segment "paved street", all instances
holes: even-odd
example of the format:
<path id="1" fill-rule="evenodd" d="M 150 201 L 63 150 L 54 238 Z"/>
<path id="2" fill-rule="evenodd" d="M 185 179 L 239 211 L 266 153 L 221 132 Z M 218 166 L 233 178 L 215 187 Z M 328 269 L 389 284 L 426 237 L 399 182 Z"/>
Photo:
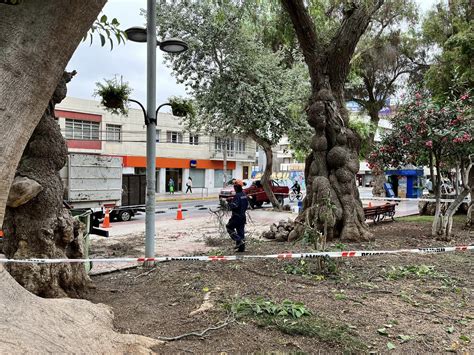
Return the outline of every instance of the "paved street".
<path id="1" fill-rule="evenodd" d="M 162 195 L 157 198 L 168 198 L 164 201 L 160 200 L 156 201 L 156 217 L 157 225 L 161 225 L 165 222 L 175 222 L 177 212 L 178 204 L 182 205 L 183 215 L 185 219 L 201 218 L 210 215 L 209 209 L 218 209 L 218 195 L 210 196 L 205 199 L 184 200 L 184 198 L 196 198 L 191 195 L 175 194 L 177 195 Z M 145 213 L 142 212 L 134 216 L 130 222 L 113 222 L 113 226 L 110 230 L 110 236 L 112 237 L 131 233 L 144 232 L 145 228 Z M 397 203 L 396 212 L 396 217 L 418 214 L 418 205 L 416 201 L 402 201 Z M 380 200 L 369 200 L 372 196 L 372 188 L 360 187 L 359 192 L 361 198 L 364 206 L 367 206 L 370 202 L 373 207 L 387 203 Z M 291 206 L 297 206 L 297 201 L 291 202 L 286 198 L 285 203 Z M 263 209 L 271 208 L 269 204 L 265 204 Z M 174 196 L 177 200 L 171 201 L 168 200 Z"/>

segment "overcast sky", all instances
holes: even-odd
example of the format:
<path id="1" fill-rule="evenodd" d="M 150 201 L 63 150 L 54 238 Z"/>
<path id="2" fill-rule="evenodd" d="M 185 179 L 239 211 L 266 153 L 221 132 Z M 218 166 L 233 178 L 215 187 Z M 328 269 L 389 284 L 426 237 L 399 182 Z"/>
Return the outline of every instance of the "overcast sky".
<path id="1" fill-rule="evenodd" d="M 133 90 L 132 97 L 146 104 L 146 44 L 129 42 L 125 45 L 115 45 L 112 51 L 107 47 L 101 47 L 99 39 L 95 37 L 93 45 L 89 46 L 89 42 L 83 42 L 77 49 L 67 67 L 68 70 L 77 70 L 78 74 L 68 85 L 68 96 L 91 99 L 97 81 L 101 81 L 105 78 L 112 78 L 115 74 L 123 76 L 123 81 L 128 81 Z M 115 17 L 120 21 L 122 30 L 134 26 L 145 26 L 145 18 L 140 15 L 140 8 L 146 8 L 146 0 L 109 0 L 103 11 L 110 19 Z M 184 85 L 177 84 L 169 69 L 164 65 L 162 54 L 158 49 L 157 54 L 157 104 L 165 102 L 168 97 L 185 95 Z M 423 12 L 428 9 L 438 0 L 416 0 Z"/>

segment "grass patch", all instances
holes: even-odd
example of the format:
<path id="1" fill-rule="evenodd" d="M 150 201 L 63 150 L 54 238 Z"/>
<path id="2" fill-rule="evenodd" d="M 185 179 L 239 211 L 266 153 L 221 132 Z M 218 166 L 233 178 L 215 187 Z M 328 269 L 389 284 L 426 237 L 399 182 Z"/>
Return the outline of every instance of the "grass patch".
<path id="1" fill-rule="evenodd" d="M 302 259 L 297 261 L 292 262 L 288 262 L 283 268 L 283 272 L 287 274 L 293 275 L 297 275 L 312 279 L 316 281 L 321 281 L 325 279 L 325 276 L 321 274 L 321 271 L 310 262 Z"/>
<path id="2" fill-rule="evenodd" d="M 322 281 L 328 278 L 336 278 L 339 273 L 339 263 L 340 261 L 332 259 L 328 257 L 322 257 L 314 260 L 305 260 L 289 261 L 283 266 L 282 271 L 287 274 L 300 276 L 311 279 L 315 281 Z"/>
<path id="3" fill-rule="evenodd" d="M 345 324 L 336 324 L 313 314 L 303 303 L 286 300 L 280 303 L 261 298 L 251 299 L 246 298 L 240 299 L 238 298 L 229 303 L 225 303 L 224 307 L 234 315 L 236 319 L 243 319 L 247 321 L 251 321 L 259 327 L 274 329 L 286 334 L 294 336 L 301 336 L 317 338 L 323 342 L 342 346 L 346 352 L 359 352 L 367 350 L 367 346 L 358 339 L 349 325 Z"/>
<path id="4" fill-rule="evenodd" d="M 367 346 L 351 333 L 354 331 L 347 325 L 337 325 L 319 317 L 315 316 L 304 318 L 296 321 L 292 321 L 285 319 L 278 319 L 274 317 L 261 317 L 255 320 L 256 324 L 261 327 L 265 327 L 278 330 L 283 333 L 293 336 L 302 336 L 316 338 L 323 342 L 342 346 L 346 352 L 363 352 L 367 350 Z"/>
<path id="5" fill-rule="evenodd" d="M 209 250 L 207 253 L 208 256 L 223 256 L 225 255 L 224 251 L 223 251 L 219 249 L 211 249 L 213 250 Z"/>
<path id="6" fill-rule="evenodd" d="M 237 319 L 246 316 L 255 316 L 266 315 L 280 317 L 288 317 L 297 319 L 306 316 L 311 315 L 311 313 L 303 303 L 286 300 L 279 304 L 272 301 L 261 298 L 251 299 L 246 298 L 242 299 L 235 299 L 230 304 L 226 304 L 225 307 L 233 313 Z"/>
<path id="7" fill-rule="evenodd" d="M 434 216 L 430 216 L 424 215 L 422 216 L 418 215 L 414 215 L 412 216 L 407 216 L 396 218 L 396 221 L 405 222 L 427 223 L 432 223 L 434 218 Z M 456 223 L 464 223 L 466 216 L 462 215 L 454 215 L 453 218 L 453 222 Z"/>
<path id="8" fill-rule="evenodd" d="M 406 278 L 435 278 L 441 276 L 437 271 L 436 273 L 434 266 L 420 265 L 413 265 L 411 266 L 400 266 L 396 267 L 392 266 L 386 273 L 386 278 L 390 280 L 396 280 Z"/>

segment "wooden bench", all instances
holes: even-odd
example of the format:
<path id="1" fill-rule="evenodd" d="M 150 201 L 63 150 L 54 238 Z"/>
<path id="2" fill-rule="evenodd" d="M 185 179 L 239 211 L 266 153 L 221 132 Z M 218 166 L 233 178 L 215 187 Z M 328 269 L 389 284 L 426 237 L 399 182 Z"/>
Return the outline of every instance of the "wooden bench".
<path id="1" fill-rule="evenodd" d="M 364 207 L 364 215 L 366 220 L 369 219 L 373 220 L 374 224 L 375 224 L 385 219 L 385 217 L 390 218 L 394 221 L 395 209 L 396 204 L 394 203 L 386 203 L 385 205 L 368 207 Z"/>

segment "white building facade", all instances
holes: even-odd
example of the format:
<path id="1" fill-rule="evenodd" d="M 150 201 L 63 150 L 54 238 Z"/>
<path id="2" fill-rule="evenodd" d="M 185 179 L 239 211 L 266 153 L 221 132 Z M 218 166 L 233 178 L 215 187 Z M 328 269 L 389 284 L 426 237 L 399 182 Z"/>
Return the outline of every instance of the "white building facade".
<path id="1" fill-rule="evenodd" d="M 123 157 L 123 175 L 145 175 L 146 167 L 146 130 L 143 113 L 140 109 L 129 108 L 128 116 L 114 115 L 104 110 L 97 101 L 68 97 L 56 106 L 56 114 L 61 131 L 67 142 L 69 152 Z M 192 177 L 194 193 L 206 194 L 218 191 L 222 188 L 224 180 L 223 143 L 222 138 L 211 136 L 203 132 L 188 132 L 178 118 L 169 113 L 159 113 L 157 118 L 156 161 L 156 193 L 164 193 L 169 191 L 168 182 L 172 178 L 175 184 L 175 191 L 185 191 L 188 177 Z M 242 137 L 227 137 L 227 178 L 246 179 L 250 177 L 255 158 L 256 145 L 252 140 Z"/>

